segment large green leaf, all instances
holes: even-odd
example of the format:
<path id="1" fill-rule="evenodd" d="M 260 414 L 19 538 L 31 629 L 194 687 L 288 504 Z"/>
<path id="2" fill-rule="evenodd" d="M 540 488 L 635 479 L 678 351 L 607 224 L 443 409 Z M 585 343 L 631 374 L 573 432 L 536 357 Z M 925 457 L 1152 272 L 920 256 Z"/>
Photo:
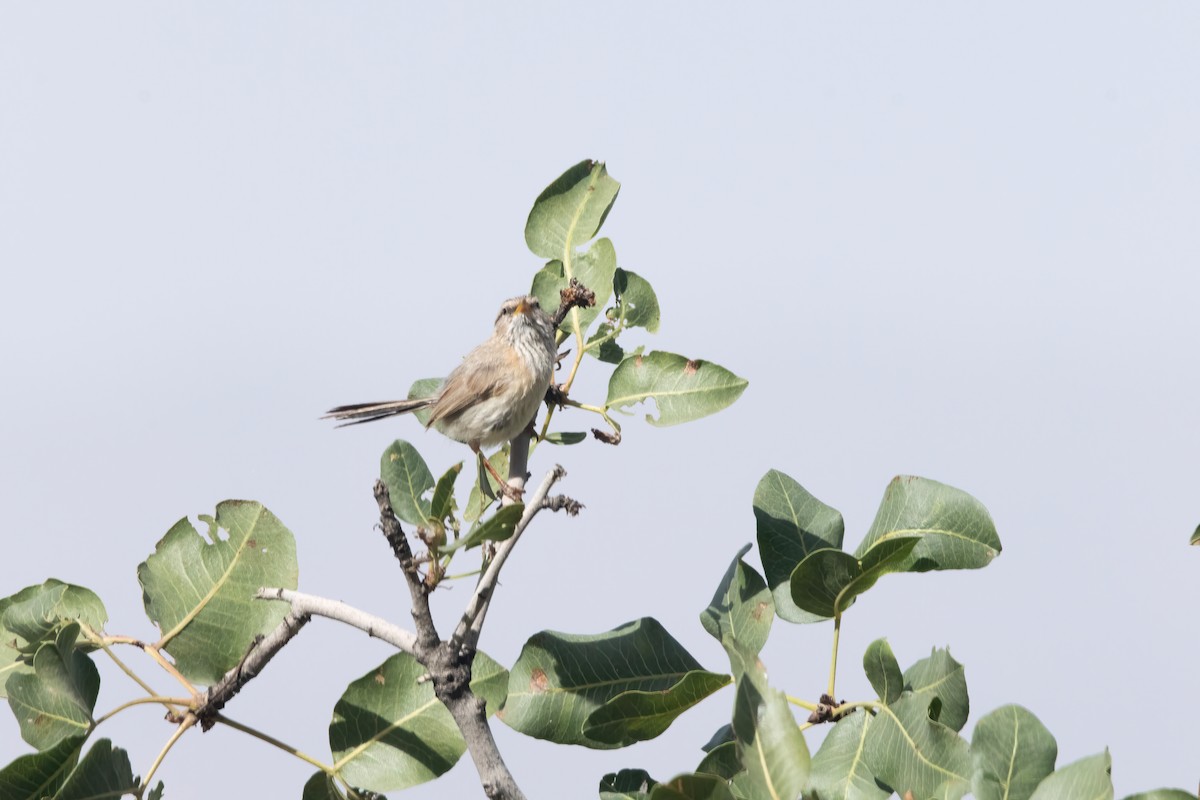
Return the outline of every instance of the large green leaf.
<path id="1" fill-rule="evenodd" d="M 740 550 L 722 579 L 710 604 L 700 615 L 702 625 L 706 631 L 720 642 L 731 655 L 735 678 L 739 673 L 743 662 L 759 653 L 766 642 L 774 615 L 772 596 L 762 576 L 742 560 L 751 545 L 747 545 Z"/>
<path id="2" fill-rule="evenodd" d="M 931 797 L 946 783 L 964 790 L 969 786 L 971 771 L 969 745 L 952 729 L 930 718 L 930 704 L 925 697 L 908 695 L 888 706 L 881 708 L 868 727 L 863 753 L 868 768 L 879 780 L 888 785 L 900 796 L 911 790 L 915 797 Z"/>
<path id="3" fill-rule="evenodd" d="M 0 770 L 0 796 L 6 800 L 38 800 L 55 795 L 75 765 L 86 737 L 78 736 L 60 742 L 49 750 L 19 757 Z"/>
<path id="4" fill-rule="evenodd" d="M 987 565 L 1001 551 L 1001 544 L 992 519 L 983 505 L 965 492 L 932 480 L 910 476 L 899 476 L 889 484 L 874 522 L 855 554 L 860 557 L 878 544 L 893 538 L 917 536 L 922 540 L 903 562 L 897 566 L 897 571 L 921 572 L 931 570 L 980 568 Z"/>
<path id="5" fill-rule="evenodd" d="M 617 748 L 655 738 L 665 731 L 679 715 L 716 691 L 730 683 L 730 676 L 697 670 L 686 673 L 675 685 L 664 691 L 627 691 L 613 698 L 590 714 L 584 722 L 583 735 L 590 740 Z"/>
<path id="6" fill-rule="evenodd" d="M 649 800 L 651 790 L 658 783 L 645 770 L 637 769 L 623 769 L 618 772 L 606 774 L 600 781 L 599 790 L 600 800 Z"/>
<path id="7" fill-rule="evenodd" d="M 1114 792 L 1111 780 L 1111 756 L 1106 749 L 1103 753 L 1081 759 L 1059 769 L 1043 780 L 1031 796 L 1031 800 L 1113 800 Z"/>
<path id="8" fill-rule="evenodd" d="M 857 596 L 872 587 L 882 575 L 894 572 L 920 542 L 919 537 L 888 539 L 867 551 L 861 560 L 838 549 L 818 550 L 808 555 L 793 571 L 790 581 L 792 602 L 800 609 L 821 617 L 832 617 L 842 613 L 854 602 Z"/>
<path id="9" fill-rule="evenodd" d="M 93 744 L 89 751 L 79 762 L 54 800 L 98 800 L 134 794 L 139 786 L 133 775 L 129 757 L 123 749 L 113 747 L 109 739 L 100 739 Z"/>
<path id="10" fill-rule="evenodd" d="M 936 720 L 955 731 L 961 731 L 969 715 L 969 699 L 963 665 L 951 657 L 948 649 L 934 648 L 930 657 L 919 660 L 906 670 L 903 677 L 905 691 L 918 698 L 927 708 L 935 697 L 940 701 L 940 711 Z"/>
<path id="11" fill-rule="evenodd" d="M 972 779 L 972 791 L 976 800 L 1028 800 L 1042 780 L 1053 772 L 1057 755 L 1056 740 L 1035 715 L 1019 705 L 1006 705 L 991 712 L 979 720 L 974 729 L 971 744 L 973 770 Z"/>
<path id="12" fill-rule="evenodd" d="M 647 413 L 646 420 L 654 426 L 667 426 L 695 420 L 722 410 L 738 399 L 749 382 L 710 362 L 688 359 L 681 355 L 660 351 L 653 351 L 647 354 L 628 357 L 619 364 L 610 377 L 606 407 L 620 410 L 651 398 L 655 400 L 659 414 L 657 419 Z"/>
<path id="13" fill-rule="evenodd" d="M 63 741 L 88 734 L 94 722 L 92 715 L 99 690 L 100 678 L 94 662 L 75 646 L 79 633 L 78 623 L 71 623 L 60 631 L 55 641 L 42 643 L 33 659 L 33 674 L 13 674 L 8 678 L 7 689 L 10 707 L 19 724 L 23 739 L 40 751 L 51 749 Z"/>
<path id="14" fill-rule="evenodd" d="M 1196 530 L 1193 533 L 1189 541 L 1190 545 L 1200 545 L 1200 526 L 1197 526 Z M 1173 789 L 1168 791 L 1174 791 Z"/>
<path id="15" fill-rule="evenodd" d="M 734 785 L 739 796 L 745 800 L 777 800 L 798 798 L 809 780 L 810 756 L 803 736 L 793 716 L 785 695 L 769 686 L 760 661 L 748 667 L 739 680 L 733 714 L 733 728 L 737 743 L 740 760 L 746 771 L 735 777 Z"/>
<path id="16" fill-rule="evenodd" d="M 589 738 L 584 731 L 585 722 L 599 708 L 625 692 L 668 692 L 678 685 L 688 673 L 702 670 L 700 664 L 652 618 L 643 618 L 602 634 L 582 635 L 543 631 L 528 639 L 511 671 L 507 703 L 498 717 L 511 727 L 527 735 L 566 744 L 578 744 L 606 750 L 621 745 Z"/>
<path id="17" fill-rule="evenodd" d="M 54 640 L 61 629 L 72 622 L 80 622 L 99 632 L 107 620 L 107 613 L 99 597 L 86 588 L 66 583 L 52 578 L 39 585 L 29 586 L 10 596 L 0 600 L 0 698 L 6 697 L 5 686 L 9 676 L 17 673 L 32 674 L 32 657 L 42 642 Z M 78 646 L 91 649 L 87 642 L 79 642 Z"/>
<path id="18" fill-rule="evenodd" d="M 611 297 L 617 261 L 614 247 L 610 239 L 602 238 L 595 241 L 587 251 L 574 256 L 569 267 L 565 266 L 561 256 L 545 265 L 534 277 L 531 290 L 547 313 L 552 313 L 559 307 L 561 300 L 560 290 L 567 288 L 572 276 L 595 293 L 595 305 L 585 308 L 572 308 L 563 327 L 570 331 L 586 332 Z"/>
<path id="19" fill-rule="evenodd" d="M 408 441 L 397 440 L 385 450 L 381 458 L 381 479 L 389 491 L 392 509 L 398 518 L 414 526 L 428 527 L 431 514 L 431 500 L 424 495 L 435 487 L 434 478 L 423 458 Z"/>
<path id="20" fill-rule="evenodd" d="M 1175 789 L 1158 789 L 1150 791 L 1128 796 L 1123 800 L 1197 800 L 1197 795 L 1183 790 Z"/>
<path id="21" fill-rule="evenodd" d="M 776 613 L 785 620 L 796 623 L 820 622 L 826 618 L 797 608 L 791 597 L 790 578 L 797 565 L 812 552 L 824 548 L 841 548 L 844 532 L 844 523 L 840 512 L 816 499 L 792 478 L 773 468 L 765 474 L 756 487 L 753 504 L 757 527 L 758 546 L 767 584 L 772 590 Z"/>
<path id="22" fill-rule="evenodd" d="M 561 259 L 575 248 L 592 239 L 600 229 L 620 189 L 620 184 L 609 176 L 603 163 L 585 160 L 570 168 L 546 188 L 539 196 L 530 212 L 525 229 L 526 244 L 534 254 L 547 259 Z M 553 306 L 557 308 L 557 297 Z"/>
<path id="23" fill-rule="evenodd" d="M 816 800 L 884 800 L 892 794 L 889 788 L 879 782 L 864 760 L 864 748 L 870 726 L 875 722 L 870 714 L 860 710 L 839 719 L 812 758 L 809 791 Z"/>
<path id="24" fill-rule="evenodd" d="M 655 785 L 649 796 L 651 800 L 735 800 L 725 780 L 714 775 L 700 774 L 685 774 L 677 776 L 666 782 Z"/>
<path id="25" fill-rule="evenodd" d="M 450 713 L 434 694 L 432 682 L 423 679 L 427 671 L 411 655 L 400 653 L 389 658 L 377 668 L 349 685 L 336 705 L 329 731 L 330 744 L 340 777 L 354 786 L 377 792 L 403 789 L 434 779 L 451 768 L 465 750 L 465 744 Z M 472 689 L 495 685 L 502 667 L 482 653 L 477 653 L 473 666 Z M 495 709 L 493 692 L 480 693 L 488 703 L 489 712 Z"/>
<path id="26" fill-rule="evenodd" d="M 199 516 L 208 526 L 207 539 L 185 518 L 176 523 L 158 543 L 154 553 L 137 568 L 147 615 L 162 629 L 161 643 L 172 656 L 179 671 L 191 681 L 211 685 L 239 663 L 256 637 L 275 628 L 287 613 L 287 603 L 253 599 L 259 587 L 297 588 L 298 572 L 293 535 L 275 516 L 256 501 L 228 500 L 217 505 L 215 517 Z"/>
<path id="27" fill-rule="evenodd" d="M 867 677 L 881 702 L 889 704 L 898 700 L 904 687 L 904 679 L 895 656 L 886 639 L 880 638 L 870 644 L 864 654 L 863 664 Z"/>

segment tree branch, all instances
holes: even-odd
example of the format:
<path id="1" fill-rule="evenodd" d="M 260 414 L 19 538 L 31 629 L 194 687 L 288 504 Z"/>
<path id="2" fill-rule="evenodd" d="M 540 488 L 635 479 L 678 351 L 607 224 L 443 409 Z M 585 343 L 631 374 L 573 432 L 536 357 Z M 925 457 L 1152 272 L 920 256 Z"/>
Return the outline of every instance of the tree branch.
<path id="1" fill-rule="evenodd" d="M 498 580 L 500 571 L 523 532 L 541 508 L 552 486 L 566 474 L 561 465 L 556 465 L 548 474 L 525 506 L 525 510 L 511 537 L 501 543 L 479 582 L 449 643 L 451 647 L 457 649 L 468 643 L 469 649 L 473 651 L 484 616 Z"/>
<path id="2" fill-rule="evenodd" d="M 255 598 L 280 600 L 290 603 L 294 614 L 308 616 L 318 616 L 345 623 L 387 643 L 404 652 L 415 655 L 416 636 L 411 632 L 383 619 L 342 602 L 322 597 L 279 588 L 263 588 L 258 591 Z"/>
<path id="3" fill-rule="evenodd" d="M 429 588 L 422 579 L 408 541 L 391 507 L 388 489 L 381 480 L 376 480 L 373 491 L 380 513 L 380 526 L 400 565 L 409 589 L 412 604 L 411 612 L 415 625 L 418 645 L 415 651 L 418 656 L 422 649 L 429 650 L 436 648 L 441 641 L 432 617 L 428 600 Z"/>

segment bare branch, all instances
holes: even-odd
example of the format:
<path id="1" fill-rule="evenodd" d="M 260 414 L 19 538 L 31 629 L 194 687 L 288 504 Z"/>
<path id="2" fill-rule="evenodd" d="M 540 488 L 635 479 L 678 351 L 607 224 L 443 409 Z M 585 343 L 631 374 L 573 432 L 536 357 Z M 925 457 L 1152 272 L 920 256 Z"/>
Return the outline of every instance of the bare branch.
<path id="1" fill-rule="evenodd" d="M 256 594 L 256 598 L 282 600 L 291 604 L 293 614 L 328 618 L 354 627 L 407 653 L 415 655 L 416 639 L 415 634 L 392 623 L 342 602 L 322 597 L 280 588 L 263 588 Z"/>
<path id="2" fill-rule="evenodd" d="M 191 713 L 199 720 L 203 731 L 209 730 L 215 722 L 216 715 L 248 682 L 258 675 L 262 669 L 300 630 L 310 619 L 308 613 L 296 610 L 294 606 L 273 632 L 265 636 L 258 636 L 240 663 L 206 691 L 203 703 Z"/>
<path id="3" fill-rule="evenodd" d="M 566 475 L 565 470 L 557 464 L 547 475 L 527 503 L 523 515 L 517 524 L 511 537 L 500 544 L 495 555 L 480 580 L 449 643 L 451 648 L 460 648 L 468 639 L 468 634 L 485 613 L 499 576 L 500 571 L 524 530 L 543 506 L 543 502 L 554 484 Z M 477 641 L 477 631 L 473 638 Z M 474 644 L 472 640 L 471 650 Z"/>
<path id="4" fill-rule="evenodd" d="M 552 317 L 555 329 L 560 327 L 567 314 L 573 308 L 577 307 L 584 308 L 596 305 L 595 293 L 580 282 L 575 278 L 571 278 L 567 287 L 560 291 L 560 307 Z"/>
<path id="5" fill-rule="evenodd" d="M 441 642 L 430 609 L 428 599 L 429 588 L 422 579 L 407 539 L 392 509 L 388 489 L 381 480 L 376 480 L 373 491 L 380 512 L 381 528 L 399 563 L 409 588 L 412 604 L 411 613 L 416 627 L 417 639 L 421 648 L 433 649 Z"/>

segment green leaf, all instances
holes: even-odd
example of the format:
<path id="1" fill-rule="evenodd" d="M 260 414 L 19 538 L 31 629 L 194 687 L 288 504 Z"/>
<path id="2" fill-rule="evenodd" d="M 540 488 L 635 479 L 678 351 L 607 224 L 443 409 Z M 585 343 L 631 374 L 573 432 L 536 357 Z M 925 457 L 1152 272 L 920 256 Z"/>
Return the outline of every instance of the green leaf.
<path id="1" fill-rule="evenodd" d="M 882 575 L 896 571 L 898 566 L 920 542 L 919 537 L 889 539 L 880 543 L 859 560 L 840 550 L 832 549 L 817 550 L 805 558 L 796 568 L 792 574 L 790 583 L 793 603 L 800 609 L 821 617 L 833 617 L 845 611 L 855 600 L 857 596 L 872 587 Z"/>
<path id="2" fill-rule="evenodd" d="M 64 627 L 77 621 L 96 631 L 101 631 L 108 616 L 100 599 L 88 589 L 51 578 L 42 584 L 27 587 L 8 597 L 0 599 L 0 698 L 6 697 L 5 685 L 8 677 L 14 674 L 32 674 L 32 658 L 42 643 L 54 640 Z M 86 640 L 77 643 L 78 647 L 90 651 L 95 647 Z"/>
<path id="3" fill-rule="evenodd" d="M 304 785 L 302 793 L 302 800 L 346 800 L 346 796 L 342 792 L 334 779 L 322 771 L 316 771 Z"/>
<path id="4" fill-rule="evenodd" d="M 546 435 L 544 441 L 549 444 L 560 445 L 573 445 L 583 442 L 587 437 L 586 432 L 553 432 Z"/>
<path id="5" fill-rule="evenodd" d="M 438 394 L 445 378 L 425 378 L 416 380 L 410 387 L 406 399 L 422 399 L 432 397 Z M 412 412 L 414 417 L 419 421 L 422 426 L 428 426 L 430 417 L 433 412 L 432 408 L 426 407 Z"/>
<path id="6" fill-rule="evenodd" d="M 402 440 L 396 440 L 381 456 L 381 478 L 389 492 L 392 509 L 398 518 L 414 526 L 427 527 L 431 512 L 431 501 L 423 496 L 435 486 L 434 479 L 425 461 L 411 444 Z"/>
<path id="7" fill-rule="evenodd" d="M 599 749 L 608 749 L 619 745 L 592 739 L 584 734 L 584 722 L 601 706 L 624 692 L 665 692 L 676 686 L 688 673 L 703 669 L 698 662 L 652 618 L 643 618 L 602 634 L 582 635 L 544 631 L 536 634 L 527 641 L 511 671 L 507 703 L 497 717 L 514 729 L 527 735 L 564 744 L 577 744 Z"/>
<path id="8" fill-rule="evenodd" d="M 122 749 L 113 747 L 109 739 L 100 739 L 94 744 L 72 772 L 60 792 L 54 796 L 54 800 L 97 800 L 101 798 L 114 798 L 134 794 L 141 784 L 133 776 L 128 754 Z"/>
<path id="9" fill-rule="evenodd" d="M 808 791 L 821 800 L 884 800 L 892 794 L 891 789 L 878 781 L 864 759 L 864 749 L 869 729 L 875 719 L 869 714 L 860 710 L 842 717 L 835 724 L 812 759 Z"/>
<path id="10" fill-rule="evenodd" d="M 137 568 L 146 612 L 163 632 L 159 642 L 173 657 L 180 672 L 191 681 L 210 686 L 239 663 L 256 637 L 274 629 L 289 611 L 286 603 L 253 599 L 259 587 L 297 588 L 298 572 L 293 534 L 269 511 L 254 501 L 226 500 L 217 505 L 215 517 L 200 516 L 208 525 L 207 538 L 198 533 L 186 517 L 178 521 L 157 544 L 155 551 Z"/>
<path id="11" fill-rule="evenodd" d="M 492 497 L 488 497 L 480 491 L 478 479 L 471 489 L 463 516 L 466 521 L 473 522 L 479 519 L 493 503 L 495 496 L 498 492 L 499 484 L 486 470 L 482 468 L 478 470 L 492 492 Z M 496 470 L 498 474 L 505 475 L 508 471 L 508 458 L 507 445 L 502 445 L 488 460 Z"/>
<path id="12" fill-rule="evenodd" d="M 434 779 L 451 768 L 465 750 L 465 743 L 448 710 L 434 695 L 432 682 L 422 679 L 427 671 L 409 654 L 399 653 L 389 658 L 377 668 L 349 685 L 336 705 L 329 731 L 330 747 L 340 767 L 338 775 L 351 785 L 376 792 L 399 790 Z M 480 651 L 474 662 L 472 685 L 495 685 L 495 674 L 503 669 Z"/>
<path id="13" fill-rule="evenodd" d="M 749 384 L 746 380 L 711 362 L 688 359 L 680 355 L 659 351 L 653 351 L 647 354 L 628 357 L 618 365 L 610 377 L 606 408 L 620 410 L 651 398 L 655 400 L 659 414 L 657 419 L 648 413 L 645 418 L 650 424 L 661 427 L 692 421 L 720 411 L 735 402 Z"/>
<path id="14" fill-rule="evenodd" d="M 798 798 L 809 780 L 810 758 L 804 738 L 793 716 L 785 695 L 769 686 L 760 661 L 748 667 L 738 681 L 733 717 L 733 728 L 738 746 L 739 760 L 747 770 L 734 781 L 740 796 L 748 800 L 776 800 L 780 798 Z"/>
<path id="15" fill-rule="evenodd" d="M 63 740 L 49 750 L 19 757 L 0 770 L 0 796 L 6 800 L 38 800 L 55 795 L 62 786 L 76 763 L 86 737 L 79 736 Z"/>
<path id="16" fill-rule="evenodd" d="M 772 469 L 763 476 L 755 491 L 753 504 L 757 525 L 757 541 L 767 583 L 772 591 L 776 614 L 787 621 L 801 623 L 821 621 L 826 618 L 798 608 L 792 600 L 790 578 L 797 565 L 812 552 L 824 548 L 841 548 L 844 532 L 844 523 L 840 512 L 816 499 L 798 483 L 782 472 Z"/>
<path id="17" fill-rule="evenodd" d="M 1123 800 L 1197 800 L 1197 795 L 1183 790 L 1175 789 L 1159 789 L 1128 796 Z"/>
<path id="18" fill-rule="evenodd" d="M 453 520 L 453 513 L 456 506 L 454 498 L 454 484 L 463 467 L 463 462 L 459 462 L 450 468 L 438 479 L 431 502 L 430 517 L 440 523 L 448 520 Z"/>
<path id="19" fill-rule="evenodd" d="M 620 189 L 620 184 L 609 176 L 603 163 L 586 160 L 570 168 L 546 188 L 536 200 L 527 220 L 525 232 L 526 243 L 534 254 L 546 259 L 559 258 L 594 237 L 603 223 Z M 556 308 L 558 304 L 556 299 L 552 308 Z"/>
<path id="20" fill-rule="evenodd" d="M 165 789 L 164 783 L 160 780 L 150 791 L 147 796 L 147 800 L 160 800 L 164 797 Z M 385 798 L 377 798 L 377 800 L 385 800 Z"/>
<path id="21" fill-rule="evenodd" d="M 521 503 L 514 503 L 501 507 L 488 519 L 474 528 L 465 536 L 457 540 L 447 547 L 442 548 L 443 552 L 448 552 L 460 548 L 469 549 L 480 545 L 485 541 L 503 541 L 511 537 L 524 512 L 525 506 Z"/>
<path id="22" fill-rule="evenodd" d="M 1113 800 L 1114 791 L 1111 781 L 1111 756 L 1106 749 L 1103 753 L 1081 759 L 1059 769 L 1043 780 L 1031 796 L 1031 800 Z"/>
<path id="23" fill-rule="evenodd" d="M 1006 705 L 991 712 L 979 720 L 974 729 L 971 744 L 973 770 L 972 779 L 972 791 L 976 800 L 1028 800 L 1040 782 L 1053 771 L 1057 755 L 1057 745 L 1055 739 L 1035 715 L 1019 705 Z"/>
<path id="24" fill-rule="evenodd" d="M 893 652 L 885 638 L 880 638 L 871 643 L 864 654 L 863 664 L 867 677 L 881 702 L 889 704 L 898 700 L 904 687 L 903 676 Z"/>
<path id="25" fill-rule="evenodd" d="M 725 779 L 729 780 L 744 769 L 739 756 L 737 742 L 730 741 L 709 750 L 696 769 L 695 773 L 716 775 Z"/>
<path id="26" fill-rule="evenodd" d="M 98 694 L 100 682 L 98 671 L 90 658 L 75 647 L 79 631 L 79 623 L 71 623 L 60 631 L 55 641 L 42 644 L 33 658 L 33 674 L 16 674 L 9 677 L 7 687 L 10 707 L 19 724 L 22 738 L 39 751 L 49 750 L 65 740 L 87 735 L 94 725 L 92 714 Z"/>
<path id="27" fill-rule="evenodd" d="M 621 747 L 655 738 L 665 731 L 678 716 L 711 694 L 730 683 L 730 676 L 698 670 L 686 673 L 675 685 L 664 691 L 647 691 L 631 690 L 618 695 L 599 707 L 584 720 L 583 734 L 590 740 L 614 747 Z"/>
<path id="28" fill-rule="evenodd" d="M 752 546 L 748 544 L 740 550 L 722 579 L 710 604 L 700 615 L 702 625 L 707 632 L 719 641 L 730 655 L 735 675 L 739 674 L 742 664 L 758 654 L 766 642 L 774 615 L 771 594 L 764 579 L 741 559 Z"/>
<path id="29" fill-rule="evenodd" d="M 657 783 L 645 770 L 637 769 L 624 769 L 618 772 L 606 774 L 600 781 L 599 790 L 600 800 L 648 800 L 650 792 Z"/>
<path id="30" fill-rule="evenodd" d="M 631 271 L 618 268 L 614 273 L 613 288 L 617 301 L 615 308 L 617 320 L 623 320 L 626 327 L 640 327 L 652 333 L 657 332 L 660 320 L 660 312 L 657 297 L 649 283 L 642 277 Z"/>
<path id="31" fill-rule="evenodd" d="M 685 774 L 677 776 L 666 782 L 657 784 L 650 793 L 650 800 L 735 800 L 724 780 L 716 776 L 703 774 Z"/>
<path id="32" fill-rule="evenodd" d="M 733 732 L 732 724 L 727 723 L 718 728 L 706 743 L 702 746 L 702 750 L 707 753 L 720 746 L 737 740 Z"/>
<path id="33" fill-rule="evenodd" d="M 618 364 L 626 358 L 626 352 L 616 341 L 618 334 L 614 335 L 615 327 L 613 323 L 605 321 L 598 326 L 595 333 L 588 338 L 585 352 L 605 363 Z M 644 348 L 640 347 L 635 351 L 634 355 L 640 354 Z"/>
<path id="34" fill-rule="evenodd" d="M 922 540 L 895 571 L 922 572 L 932 570 L 980 568 L 987 565 L 1001 551 L 1001 544 L 990 515 L 980 502 L 965 492 L 928 479 L 910 476 L 899 476 L 889 484 L 874 523 L 855 553 L 859 557 L 881 542 L 898 537 L 918 536 Z"/>
<path id="35" fill-rule="evenodd" d="M 530 292 L 538 298 L 542 307 L 550 313 L 559 308 L 561 300 L 560 291 L 568 286 L 570 279 L 574 277 L 595 294 L 595 305 L 585 308 L 573 308 L 564 323 L 566 331 L 586 332 L 611 297 L 617 260 L 614 247 L 608 238 L 598 239 L 586 252 L 574 256 L 567 267 L 561 254 L 535 274 Z"/>
<path id="36" fill-rule="evenodd" d="M 99 632 L 107 620 L 107 613 L 99 597 L 86 588 L 62 582 L 56 579 L 49 579 L 43 583 L 27 587 L 8 597 L 0 599 L 0 698 L 6 697 L 5 687 L 8 676 L 15 674 L 33 674 L 32 659 L 42 641 L 54 641 L 60 629 L 73 622 L 80 622 Z M 85 641 L 76 644 L 85 649 L 94 649 Z"/>
<path id="37" fill-rule="evenodd" d="M 905 691 L 917 698 L 927 707 L 935 697 L 941 701 L 940 712 L 937 721 L 955 731 L 961 730 L 969 715 L 969 700 L 963 665 L 951 657 L 948 649 L 933 648 L 930 657 L 918 661 L 905 671 L 903 678 Z"/>
<path id="38" fill-rule="evenodd" d="M 1197 526 L 1190 539 L 1190 545 L 1200 545 L 1200 526 Z"/>
<path id="39" fill-rule="evenodd" d="M 925 697 L 909 695 L 881 709 L 868 727 L 863 753 L 867 766 L 875 776 L 901 796 L 910 789 L 916 797 L 927 797 L 944 790 L 944 784 L 968 787 L 971 773 L 969 748 L 967 742 L 952 729 L 930 718 L 929 703 Z"/>

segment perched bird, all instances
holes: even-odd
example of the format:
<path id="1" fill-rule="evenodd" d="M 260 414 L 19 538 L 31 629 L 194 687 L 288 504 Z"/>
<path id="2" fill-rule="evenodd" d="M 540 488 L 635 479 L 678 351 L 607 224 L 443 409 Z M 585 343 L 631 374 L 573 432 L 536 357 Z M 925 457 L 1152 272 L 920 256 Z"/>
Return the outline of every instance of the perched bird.
<path id="1" fill-rule="evenodd" d="M 521 492 L 508 484 L 482 455 L 481 449 L 512 439 L 530 425 L 550 384 L 557 357 L 554 322 L 540 307 L 535 296 L 519 296 L 504 302 L 496 319 L 491 337 L 473 349 L 447 377 L 434 395 L 423 398 L 339 406 L 328 411 L 324 418 L 343 420 L 345 425 L 358 424 L 427 408 L 432 410 L 425 427 L 433 427 L 451 439 L 468 444 L 510 498 L 519 499 Z"/>

